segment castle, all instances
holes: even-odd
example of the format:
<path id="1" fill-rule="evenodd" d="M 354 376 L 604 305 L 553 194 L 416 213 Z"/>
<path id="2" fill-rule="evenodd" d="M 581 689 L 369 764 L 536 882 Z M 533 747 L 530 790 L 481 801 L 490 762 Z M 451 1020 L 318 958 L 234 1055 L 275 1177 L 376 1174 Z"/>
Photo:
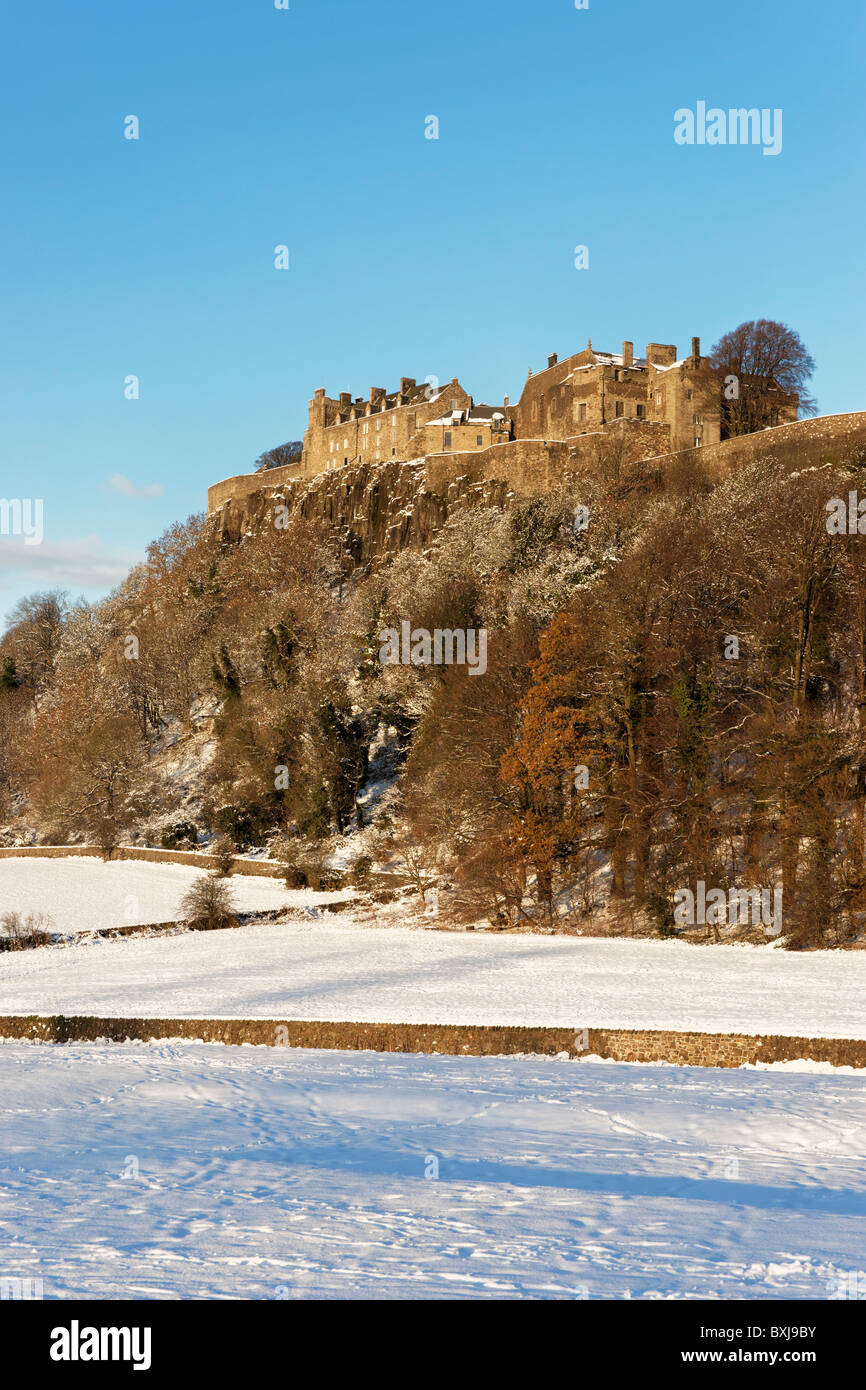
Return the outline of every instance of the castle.
<path id="1" fill-rule="evenodd" d="M 589 433 L 610 432 L 621 421 L 632 421 L 631 438 L 643 443 L 647 457 L 720 442 L 721 413 L 718 384 L 695 336 L 688 355 L 679 359 L 674 344 L 648 343 L 644 357 L 635 356 L 633 341 L 624 341 L 620 353 L 596 351 L 589 340 L 585 349 L 560 361 L 554 353 L 543 370 L 528 376 L 519 401 L 512 408 L 506 396 L 501 406 L 477 405 L 456 378 L 443 387 L 432 377 L 420 386 L 414 378 L 401 378 L 399 391 L 389 394 L 384 388 L 372 387 L 366 400 L 344 392 L 332 399 L 320 388 L 309 405 L 309 420 L 296 475 L 310 478 L 330 468 L 395 459 L 412 460 L 439 454 L 472 452 L 516 440 L 569 442 Z M 775 425 L 797 419 L 797 399 L 780 391 Z"/>
<path id="2" fill-rule="evenodd" d="M 571 462 L 592 461 L 601 443 L 614 442 L 631 462 L 717 446 L 721 438 L 722 408 L 721 385 L 708 357 L 702 356 L 699 337 L 692 337 L 690 353 L 680 359 L 675 344 L 648 343 L 644 356 L 635 356 L 633 341 L 623 341 L 620 353 L 595 350 L 590 339 L 584 349 L 561 360 L 553 353 L 542 370 L 529 372 L 519 400 L 511 406 L 507 395 L 501 405 L 477 404 L 456 377 L 444 386 L 432 375 L 422 383 L 406 376 L 392 393 L 373 386 L 366 399 L 346 391 L 332 398 L 320 387 L 309 404 L 309 419 L 299 460 L 256 474 L 240 475 L 211 487 L 209 497 L 210 512 L 261 487 L 314 478 L 334 470 L 391 462 L 424 463 L 432 486 L 445 486 L 450 477 L 502 478 L 520 488 L 548 488 Z M 799 398 L 778 388 L 770 425 L 783 425 L 797 421 Z"/>

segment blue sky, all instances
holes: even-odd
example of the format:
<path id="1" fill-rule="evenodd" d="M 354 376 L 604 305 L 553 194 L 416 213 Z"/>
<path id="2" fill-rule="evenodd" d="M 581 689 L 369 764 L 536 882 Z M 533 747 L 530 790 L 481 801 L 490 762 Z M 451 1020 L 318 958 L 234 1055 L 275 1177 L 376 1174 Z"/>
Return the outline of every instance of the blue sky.
<path id="1" fill-rule="evenodd" d="M 312 392 L 394 387 L 400 376 L 459 378 L 479 401 L 518 397 L 528 370 L 586 344 L 617 351 L 623 339 L 711 343 L 746 317 L 780 317 L 799 331 L 819 364 L 814 383 L 821 414 L 864 408 L 864 8 L 847 0 L 731 0 L 719 7 L 674 0 L 593 0 L 581 11 L 569 0 L 441 0 L 431 7 L 398 0 L 291 0 L 287 11 L 266 0 L 147 0 L 134 4 L 45 1 L 5 6 L 1 90 L 2 131 L 0 497 L 43 497 L 46 538 L 40 547 L 0 534 L 0 621 L 20 594 L 55 585 L 93 597 L 111 587 L 166 525 L 204 507 L 208 483 L 250 468 L 261 450 L 302 434 Z M 677 146 L 673 139 L 675 110 L 707 104 L 783 109 L 783 151 L 773 158 L 756 147 Z M 275 245 L 290 246 L 290 270 L 274 269 Z M 574 269 L 573 247 L 589 246 L 589 270 Z M 140 140 L 124 139 L 125 116 L 139 116 Z M 124 378 L 139 376 L 140 399 L 124 399 Z M 425 140 L 425 119 L 439 117 L 439 140 Z"/>

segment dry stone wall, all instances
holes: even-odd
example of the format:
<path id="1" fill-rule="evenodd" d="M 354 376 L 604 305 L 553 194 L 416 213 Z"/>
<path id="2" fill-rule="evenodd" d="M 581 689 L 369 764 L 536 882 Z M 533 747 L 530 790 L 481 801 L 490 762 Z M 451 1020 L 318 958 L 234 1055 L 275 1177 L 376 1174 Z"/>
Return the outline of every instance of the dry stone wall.
<path id="1" fill-rule="evenodd" d="M 175 1039 L 179 1038 L 218 1043 L 389 1052 L 461 1055 L 563 1055 L 645 1063 L 664 1062 L 693 1066 L 731 1068 L 752 1064 L 805 1060 L 857 1068 L 866 1068 L 866 1040 L 678 1032 L 666 1030 L 583 1029 L 495 1026 L 338 1022 L 303 1020 L 177 1019 L 33 1016 L 0 1016 L 0 1036 L 49 1043 Z"/>
<path id="2" fill-rule="evenodd" d="M 221 862 L 217 857 L 204 853 L 189 851 L 175 851 L 144 847 L 117 847 L 111 851 L 110 860 L 132 860 L 189 865 L 204 869 L 218 868 Z M 89 857 L 104 858 L 103 852 L 98 846 L 35 846 L 0 848 L 0 858 L 18 858 L 23 857 L 46 858 Z M 234 858 L 230 873 L 234 875 L 281 877 L 284 871 L 276 862 L 258 861 Z"/>

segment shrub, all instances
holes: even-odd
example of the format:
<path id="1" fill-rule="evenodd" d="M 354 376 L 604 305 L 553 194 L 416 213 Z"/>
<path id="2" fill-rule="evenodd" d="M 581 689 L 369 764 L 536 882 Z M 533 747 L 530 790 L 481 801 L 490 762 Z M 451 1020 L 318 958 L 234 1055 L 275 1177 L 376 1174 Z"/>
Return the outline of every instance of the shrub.
<path id="1" fill-rule="evenodd" d="M 197 826 L 185 819 L 176 819 L 168 823 L 162 830 L 160 842 L 163 849 L 172 850 L 194 847 L 197 841 Z"/>
<path id="2" fill-rule="evenodd" d="M 49 944 L 52 938 L 51 933 L 52 920 L 47 914 L 30 912 L 25 916 L 15 911 L 9 911 L 0 918 L 0 950 L 22 950 Z"/>
<path id="3" fill-rule="evenodd" d="M 319 872 L 319 887 L 320 891 L 333 891 L 338 890 L 343 886 L 344 876 L 340 871 L 334 869 L 326 870 L 324 869 Z"/>
<path id="4" fill-rule="evenodd" d="M 237 919 L 233 911 L 235 905 L 231 889 L 219 872 L 203 875 L 193 883 L 184 895 L 179 906 L 180 917 L 193 928 L 199 930 L 213 930 L 237 925 Z"/>
<path id="5" fill-rule="evenodd" d="M 307 887 L 318 892 L 322 887 L 323 868 L 320 856 L 308 853 L 303 856 L 296 866 L 305 877 Z"/>
<path id="6" fill-rule="evenodd" d="M 651 888 L 647 891 L 645 904 L 646 912 L 649 919 L 661 938 L 668 939 L 678 934 L 673 917 L 673 911 L 671 899 L 668 895 L 656 888 Z"/>
<path id="7" fill-rule="evenodd" d="M 282 864 L 284 881 L 287 888 L 294 889 L 306 887 L 318 891 L 330 891 L 341 887 L 342 877 L 338 871 L 327 869 L 324 864 L 329 848 L 325 843 L 309 842 L 283 835 L 271 848 L 271 855 Z"/>
<path id="8" fill-rule="evenodd" d="M 270 850 L 271 857 L 281 864 L 285 886 L 290 889 L 302 888 L 307 886 L 306 876 L 299 864 L 299 858 L 301 851 L 301 843 L 296 839 L 286 835 L 282 835 L 272 843 Z"/>
<path id="9" fill-rule="evenodd" d="M 116 817 L 109 816 L 98 816 L 87 822 L 87 838 L 91 840 L 99 847 L 104 861 L 109 862 L 120 838 L 121 827 Z"/>
<path id="10" fill-rule="evenodd" d="M 359 888 L 365 888 L 369 883 L 373 860 L 370 855 L 362 854 L 353 863 L 351 873 L 352 884 Z"/>
<path id="11" fill-rule="evenodd" d="M 237 847 L 245 848 L 262 846 L 269 820 L 262 807 L 254 803 L 248 806 L 223 805 L 214 810 L 214 824 L 217 831 L 228 836 Z"/>
<path id="12" fill-rule="evenodd" d="M 327 868 L 325 862 L 329 849 L 325 844 L 313 843 L 305 846 L 296 862 L 297 866 L 305 876 L 308 887 L 316 891 L 330 891 L 340 888 L 342 881 L 342 875 L 338 870 Z"/>
<path id="13" fill-rule="evenodd" d="M 231 873 L 236 852 L 236 847 L 227 835 L 221 834 L 214 839 L 209 847 L 209 852 L 217 861 L 217 868 L 221 877 L 226 877 Z"/>

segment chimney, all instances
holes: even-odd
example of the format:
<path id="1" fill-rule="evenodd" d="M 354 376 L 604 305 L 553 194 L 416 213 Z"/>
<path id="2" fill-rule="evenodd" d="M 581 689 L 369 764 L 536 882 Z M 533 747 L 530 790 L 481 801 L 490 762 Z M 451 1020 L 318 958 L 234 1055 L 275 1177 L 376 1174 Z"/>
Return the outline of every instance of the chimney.
<path id="1" fill-rule="evenodd" d="M 548 368 L 550 368 L 557 364 L 558 360 L 558 354 L 554 353 L 548 356 Z"/>
<path id="2" fill-rule="evenodd" d="M 634 345 L 632 341 L 623 341 L 622 350 L 622 363 L 623 367 L 629 368 L 633 366 L 633 351 Z"/>
<path id="3" fill-rule="evenodd" d="M 693 336 L 692 339 L 692 355 L 695 365 L 698 366 L 700 362 L 701 351 L 700 350 L 700 338 Z"/>
<path id="4" fill-rule="evenodd" d="M 410 388 L 414 388 L 416 385 L 416 380 L 412 378 L 401 378 L 400 392 L 404 395 L 408 393 Z"/>
<path id="5" fill-rule="evenodd" d="M 352 400 L 351 393 L 347 392 L 341 392 L 339 399 L 341 412 L 348 411 Z"/>
<path id="6" fill-rule="evenodd" d="M 506 409 L 508 408 L 509 404 L 509 396 L 505 394 L 504 401 L 504 405 Z"/>
<path id="7" fill-rule="evenodd" d="M 648 343 L 646 349 L 646 360 L 648 365 L 672 366 L 676 360 L 676 345 L 668 344 Z"/>

